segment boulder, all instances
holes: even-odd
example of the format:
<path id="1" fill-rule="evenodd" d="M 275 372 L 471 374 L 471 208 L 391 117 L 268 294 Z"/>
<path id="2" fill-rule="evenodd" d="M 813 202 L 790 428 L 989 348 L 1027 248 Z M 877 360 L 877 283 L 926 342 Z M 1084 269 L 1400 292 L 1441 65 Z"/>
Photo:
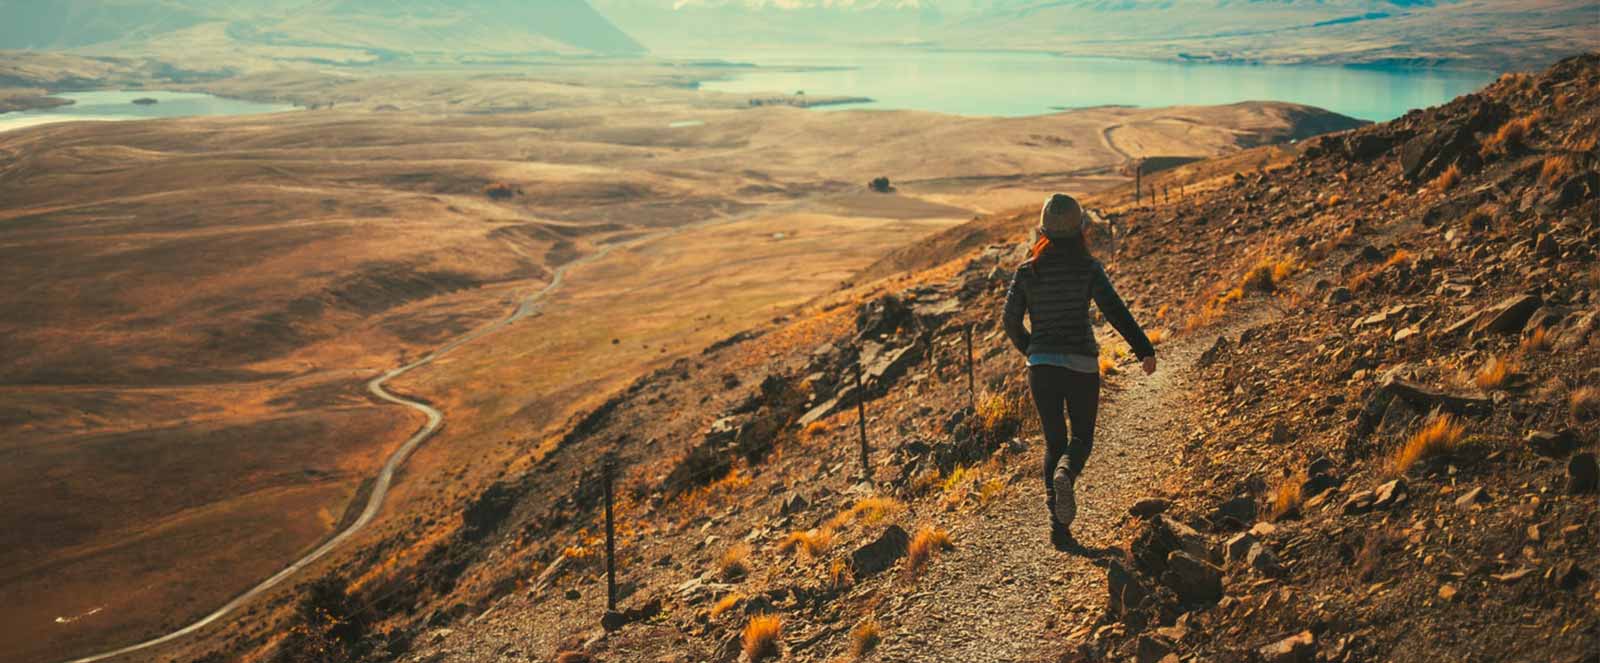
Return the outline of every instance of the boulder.
<path id="1" fill-rule="evenodd" d="M 1219 504 L 1211 517 L 1212 522 L 1221 528 L 1230 529 L 1237 529 L 1247 526 L 1255 520 L 1258 514 L 1258 502 L 1248 495 L 1240 495 Z"/>
<path id="2" fill-rule="evenodd" d="M 1258 544 L 1258 540 L 1253 534 L 1247 532 L 1237 534 L 1224 542 L 1225 560 L 1230 564 L 1245 561 L 1251 549 Z"/>
<path id="3" fill-rule="evenodd" d="M 1113 617 L 1120 619 L 1131 611 L 1139 608 L 1149 594 L 1148 590 L 1133 573 L 1118 561 L 1112 559 L 1107 565 L 1107 582 L 1108 594 L 1107 613 Z"/>
<path id="4" fill-rule="evenodd" d="M 875 574 L 889 568 L 907 554 L 910 538 L 906 532 L 898 525 L 890 525 L 876 540 L 861 547 L 851 554 L 851 571 L 859 578 Z"/>
<path id="5" fill-rule="evenodd" d="M 1209 562 L 1183 551 L 1173 551 L 1166 561 L 1166 569 L 1160 576 L 1161 583 L 1174 591 L 1184 604 L 1199 604 L 1214 603 L 1221 599 L 1223 593 L 1222 570 Z"/>
<path id="6" fill-rule="evenodd" d="M 902 299 L 894 295 L 884 295 L 861 306 L 857 312 L 856 324 L 858 340 L 892 337 L 899 331 L 910 328 L 914 320 L 913 310 Z"/>
<path id="7" fill-rule="evenodd" d="M 1199 559 L 1212 560 L 1214 554 L 1207 539 L 1194 529 L 1167 516 L 1163 515 L 1144 521 L 1131 546 L 1132 560 L 1137 570 L 1153 577 L 1159 577 L 1167 568 L 1167 561 L 1173 552 L 1184 552 Z"/>
<path id="8" fill-rule="evenodd" d="M 1246 556 L 1246 562 L 1248 566 L 1265 576 L 1276 577 L 1283 573 L 1284 569 L 1275 553 L 1264 544 L 1257 543 L 1251 547 Z"/>
<path id="9" fill-rule="evenodd" d="M 1496 304 L 1482 308 L 1453 324 L 1444 330 L 1444 336 L 1452 336 L 1469 330 L 1472 335 L 1495 333 L 1520 333 L 1542 304 L 1541 298 L 1536 295 L 1524 294 L 1510 297 Z"/>
<path id="10" fill-rule="evenodd" d="M 1376 500 L 1376 497 L 1373 491 L 1359 491 L 1349 495 L 1343 505 L 1342 509 L 1345 514 L 1353 515 L 1364 513 L 1372 509 Z"/>
<path id="11" fill-rule="evenodd" d="M 1164 659 L 1174 653 L 1175 645 L 1169 640 L 1158 635 L 1146 633 L 1139 636 L 1136 646 L 1135 659 L 1136 663 L 1159 663 Z"/>

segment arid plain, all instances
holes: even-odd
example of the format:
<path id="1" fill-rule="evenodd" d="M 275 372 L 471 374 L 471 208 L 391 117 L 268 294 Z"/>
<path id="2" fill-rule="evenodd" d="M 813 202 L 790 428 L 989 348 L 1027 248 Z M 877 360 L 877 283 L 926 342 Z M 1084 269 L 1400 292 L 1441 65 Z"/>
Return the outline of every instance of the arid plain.
<path id="1" fill-rule="evenodd" d="M 537 458 L 573 414 L 595 406 L 636 377 L 832 290 L 895 248 L 983 214 L 1031 205 L 1048 189 L 1095 190 L 1127 181 L 1131 158 L 1200 157 L 1347 126 L 1346 119 L 1284 103 L 1150 110 L 1103 108 L 1021 119 L 974 118 L 910 112 L 750 108 L 747 98 L 694 91 L 692 81 L 725 74 L 718 66 L 551 60 L 510 66 L 276 71 L 167 87 L 294 102 L 309 109 L 264 116 L 53 125 L 0 133 L 0 492 L 7 541 L 0 560 L 0 659 L 44 663 L 135 642 L 187 624 L 297 558 L 352 520 L 379 465 L 424 421 L 418 413 L 370 398 L 365 382 L 540 298 L 527 315 L 389 386 L 443 410 L 446 427 L 409 461 L 376 524 L 341 552 L 374 562 L 407 552 L 372 548 L 393 532 L 430 532 L 494 477 Z M 891 178 L 895 193 L 870 193 L 864 184 L 878 175 Z M 283 608 L 288 586 L 249 613 Z"/>

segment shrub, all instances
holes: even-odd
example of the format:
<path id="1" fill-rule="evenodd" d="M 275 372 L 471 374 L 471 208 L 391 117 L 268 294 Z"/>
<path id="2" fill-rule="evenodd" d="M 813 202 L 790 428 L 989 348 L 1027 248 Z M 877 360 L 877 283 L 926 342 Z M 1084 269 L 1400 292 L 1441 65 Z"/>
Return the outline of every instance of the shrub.
<path id="1" fill-rule="evenodd" d="M 750 620 L 742 633 L 743 654 L 747 660 L 753 662 L 779 656 L 779 642 L 782 626 L 781 618 L 775 615 L 757 615 Z"/>
<path id="2" fill-rule="evenodd" d="M 827 422 L 818 420 L 811 423 L 804 429 L 802 435 L 808 441 L 813 439 L 828 432 L 830 428 Z"/>
<path id="3" fill-rule="evenodd" d="M 836 558 L 830 563 L 827 575 L 827 586 L 836 592 L 845 590 L 853 586 L 854 580 L 853 573 L 849 565 L 841 558 Z"/>
<path id="4" fill-rule="evenodd" d="M 719 577 L 726 582 L 734 582 L 746 577 L 750 573 L 749 558 L 752 551 L 749 544 L 741 542 L 726 549 L 717 559 L 716 567 Z"/>
<path id="5" fill-rule="evenodd" d="M 1440 174 L 1432 183 L 1432 187 L 1441 192 L 1448 191 L 1456 186 L 1462 180 L 1462 174 L 1460 170 L 1456 165 L 1453 164 Z"/>
<path id="6" fill-rule="evenodd" d="M 741 601 L 745 598 L 742 594 L 732 593 L 721 598 L 714 604 L 709 613 L 710 619 L 714 620 L 731 610 Z"/>
<path id="7" fill-rule="evenodd" d="M 1546 187 L 1558 184 L 1564 181 L 1575 173 L 1577 169 L 1576 159 L 1569 155 L 1555 155 L 1546 159 L 1541 168 L 1539 182 Z"/>
<path id="8" fill-rule="evenodd" d="M 881 630 L 875 620 L 869 619 L 856 625 L 851 631 L 850 635 L 852 656 L 859 659 L 871 653 L 881 642 Z"/>
<path id="9" fill-rule="evenodd" d="M 1410 437 L 1402 446 L 1397 449 L 1390 462 L 1389 470 L 1392 475 L 1401 475 L 1420 460 L 1451 454 L 1462 444 L 1465 427 L 1448 414 L 1430 419 L 1423 428 Z"/>
<path id="10" fill-rule="evenodd" d="M 1490 390 L 1501 387 L 1514 371 L 1513 366 L 1508 362 L 1498 357 L 1492 357 L 1475 373 L 1473 381 L 1476 386 L 1484 390 Z"/>
<path id="11" fill-rule="evenodd" d="M 1551 343 L 1548 330 L 1544 327 L 1538 327 L 1524 338 L 1521 344 L 1520 349 L 1523 354 L 1530 354 L 1534 352 L 1546 350 L 1550 347 Z"/>
<path id="12" fill-rule="evenodd" d="M 818 559 L 833 547 L 836 532 L 830 527 L 822 527 L 808 530 L 792 532 L 779 543 L 779 550 L 786 553 L 793 552 L 802 554 L 812 559 Z"/>
<path id="13" fill-rule="evenodd" d="M 867 525 L 874 525 L 884 520 L 888 517 L 903 510 L 904 504 L 892 498 L 880 496 L 873 496 L 859 500 L 851 507 L 837 514 L 824 528 L 831 529 L 841 528 L 857 522 Z"/>
<path id="14" fill-rule="evenodd" d="M 1153 329 L 1147 336 L 1152 345 L 1161 345 L 1168 337 L 1167 331 L 1163 329 Z"/>
<path id="15" fill-rule="evenodd" d="M 517 189 L 508 183 L 500 182 L 496 182 L 485 187 L 484 192 L 487 197 L 494 200 L 504 200 L 512 198 L 519 193 Z"/>
<path id="16" fill-rule="evenodd" d="M 1275 521 L 1298 515 L 1304 499 L 1302 488 L 1307 479 L 1305 473 L 1298 473 L 1285 476 L 1270 488 L 1269 520 Z"/>
<path id="17" fill-rule="evenodd" d="M 953 545 L 950 536 L 946 531 L 929 527 L 923 527 L 915 536 L 909 546 L 906 561 L 906 571 L 908 576 L 914 577 L 918 575 L 925 569 L 927 565 L 940 551 L 952 549 Z"/>
<path id="18" fill-rule="evenodd" d="M 990 394 L 978 403 L 977 412 L 978 433 L 983 439 L 993 443 L 1004 442 L 1018 433 L 1024 424 L 1026 413 L 1022 396 L 1018 395 L 1009 395 L 1003 392 Z"/>
<path id="19" fill-rule="evenodd" d="M 1350 289 L 1358 291 L 1366 289 L 1381 274 L 1400 265 L 1414 261 L 1415 257 L 1412 253 L 1403 249 L 1399 249 L 1391 257 L 1381 264 L 1359 273 L 1350 278 L 1347 284 Z"/>
<path id="20" fill-rule="evenodd" d="M 1569 401 L 1570 416 L 1574 421 L 1586 423 L 1595 421 L 1600 418 L 1600 389 L 1590 386 L 1586 386 L 1573 392 Z"/>
<path id="21" fill-rule="evenodd" d="M 1480 155 L 1486 158 L 1498 154 L 1502 155 L 1509 154 L 1524 147 L 1533 127 L 1543 117 L 1536 112 L 1529 115 L 1506 122 L 1483 145 L 1480 151 Z"/>

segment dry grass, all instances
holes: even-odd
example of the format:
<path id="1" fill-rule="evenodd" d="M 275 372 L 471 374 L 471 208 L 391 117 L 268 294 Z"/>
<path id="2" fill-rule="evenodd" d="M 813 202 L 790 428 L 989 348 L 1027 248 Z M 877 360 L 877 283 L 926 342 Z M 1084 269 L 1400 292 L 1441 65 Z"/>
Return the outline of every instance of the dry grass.
<path id="1" fill-rule="evenodd" d="M 1163 329 L 1155 329 L 1147 334 L 1148 339 L 1152 345 L 1160 345 L 1168 339 L 1168 332 Z"/>
<path id="2" fill-rule="evenodd" d="M 833 547 L 835 540 L 835 530 L 827 526 L 808 530 L 794 532 L 785 537 L 779 544 L 779 552 L 800 554 L 812 559 L 819 559 Z"/>
<path id="3" fill-rule="evenodd" d="M 943 476 L 937 468 L 931 468 L 914 476 L 911 480 L 909 487 L 911 494 L 918 496 L 925 495 L 942 484 Z"/>
<path id="4" fill-rule="evenodd" d="M 1585 386 L 1573 392 L 1569 399 L 1569 413 L 1572 419 L 1577 422 L 1587 423 L 1600 420 L 1600 390 L 1592 386 Z"/>
<path id="5" fill-rule="evenodd" d="M 802 433 L 803 439 L 809 441 L 828 432 L 831 428 L 826 421 L 815 421 L 805 427 Z"/>
<path id="6" fill-rule="evenodd" d="M 904 504 L 893 498 L 881 496 L 873 496 L 859 500 L 849 508 L 839 513 L 826 524 L 824 529 L 840 529 L 854 523 L 858 523 L 869 526 L 881 523 L 889 517 L 904 510 Z"/>
<path id="7" fill-rule="evenodd" d="M 978 434 L 984 439 L 996 442 L 1002 442 L 1017 434 L 1022 428 L 1026 420 L 1027 410 L 1024 397 L 1021 393 L 1011 394 L 1002 392 L 989 394 L 977 403 L 977 412 Z"/>
<path id="8" fill-rule="evenodd" d="M 1491 357 L 1474 375 L 1472 384 L 1486 391 L 1498 388 L 1504 385 L 1509 377 L 1515 372 L 1515 368 L 1510 362 L 1498 357 Z"/>
<path id="9" fill-rule="evenodd" d="M 1283 477 L 1270 488 L 1269 519 L 1275 521 L 1298 515 L 1304 500 L 1302 487 L 1307 479 L 1306 475 L 1302 472 Z"/>
<path id="10" fill-rule="evenodd" d="M 586 653 L 574 651 L 565 651 L 558 654 L 554 660 L 554 663 L 595 663 L 595 659 Z"/>
<path id="11" fill-rule="evenodd" d="M 1525 146 L 1534 126 L 1542 119 L 1542 114 L 1536 112 L 1529 115 L 1506 122 L 1483 145 L 1480 151 L 1480 155 L 1485 158 L 1496 155 L 1503 155 L 1508 154 Z"/>
<path id="12" fill-rule="evenodd" d="M 1111 357 L 1103 354 L 1099 357 L 1098 364 L 1099 370 L 1102 375 L 1109 376 L 1118 374 L 1117 361 Z"/>
<path id="13" fill-rule="evenodd" d="M 1298 271 L 1298 264 L 1292 259 L 1267 259 L 1259 262 L 1248 271 L 1240 285 L 1244 290 L 1271 293 L 1278 291 L 1289 277 Z"/>
<path id="14" fill-rule="evenodd" d="M 849 565 L 843 558 L 836 558 L 830 563 L 826 579 L 827 585 L 832 591 L 839 592 L 849 589 L 854 583 L 854 577 Z"/>
<path id="15" fill-rule="evenodd" d="M 710 610 L 709 615 L 710 619 L 715 620 L 739 604 L 739 602 L 745 598 L 742 594 L 732 593 L 723 597 L 716 602 Z"/>
<path id="16" fill-rule="evenodd" d="M 1549 331 L 1544 327 L 1538 327 L 1532 332 L 1525 336 L 1520 345 L 1520 352 L 1525 355 L 1547 350 L 1551 347 L 1551 341 Z"/>
<path id="17" fill-rule="evenodd" d="M 882 641 L 881 629 L 875 620 L 869 619 L 859 623 L 850 632 L 851 652 L 855 658 L 860 659 L 871 653 Z"/>
<path id="18" fill-rule="evenodd" d="M 718 558 L 716 562 L 717 575 L 726 582 L 735 582 L 747 576 L 750 572 L 749 558 L 752 552 L 751 545 L 741 542 L 726 549 Z"/>
<path id="19" fill-rule="evenodd" d="M 1563 154 L 1549 157 L 1544 161 L 1540 171 L 1539 182 L 1545 186 L 1551 186 L 1561 183 L 1577 172 L 1577 161 L 1570 155 Z"/>
<path id="20" fill-rule="evenodd" d="M 1465 427 L 1449 415 L 1434 417 L 1420 430 L 1409 438 L 1391 457 L 1388 470 L 1390 474 L 1395 476 L 1402 475 L 1418 462 L 1426 459 L 1450 454 L 1459 448 L 1463 440 Z"/>
<path id="21" fill-rule="evenodd" d="M 1409 251 L 1400 248 L 1384 262 L 1369 269 L 1356 274 L 1348 280 L 1347 285 L 1351 290 L 1360 291 L 1365 289 L 1381 274 L 1400 265 L 1412 262 L 1417 258 Z"/>
<path id="22" fill-rule="evenodd" d="M 776 615 L 757 615 L 751 619 L 743 631 L 742 638 L 742 649 L 745 659 L 752 662 L 778 657 L 780 653 L 779 644 L 782 632 L 782 619 Z"/>
<path id="23" fill-rule="evenodd" d="M 1462 180 L 1462 174 L 1460 170 L 1456 165 L 1452 165 L 1435 178 L 1431 185 L 1433 189 L 1442 192 L 1448 191 L 1456 186 Z"/>
<path id="24" fill-rule="evenodd" d="M 906 560 L 906 572 L 909 577 L 917 577 L 940 551 L 953 549 L 953 543 L 947 531 L 930 527 L 923 527 L 914 537 L 909 547 Z"/>

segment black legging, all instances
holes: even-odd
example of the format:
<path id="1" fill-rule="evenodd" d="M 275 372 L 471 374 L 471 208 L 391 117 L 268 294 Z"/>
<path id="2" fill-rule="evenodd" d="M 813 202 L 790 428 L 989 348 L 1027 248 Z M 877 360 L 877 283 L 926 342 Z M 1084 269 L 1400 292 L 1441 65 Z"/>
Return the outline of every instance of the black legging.
<path id="1" fill-rule="evenodd" d="M 1096 373 L 1087 373 L 1056 366 L 1038 365 L 1029 368 L 1029 384 L 1040 419 L 1046 443 L 1043 473 L 1049 509 L 1054 513 L 1055 496 L 1052 475 L 1056 465 L 1064 453 L 1069 457 L 1069 469 L 1076 475 L 1081 472 L 1092 449 L 1099 401 L 1100 376 Z M 1067 416 L 1071 423 L 1071 437 L 1069 443 Z"/>

